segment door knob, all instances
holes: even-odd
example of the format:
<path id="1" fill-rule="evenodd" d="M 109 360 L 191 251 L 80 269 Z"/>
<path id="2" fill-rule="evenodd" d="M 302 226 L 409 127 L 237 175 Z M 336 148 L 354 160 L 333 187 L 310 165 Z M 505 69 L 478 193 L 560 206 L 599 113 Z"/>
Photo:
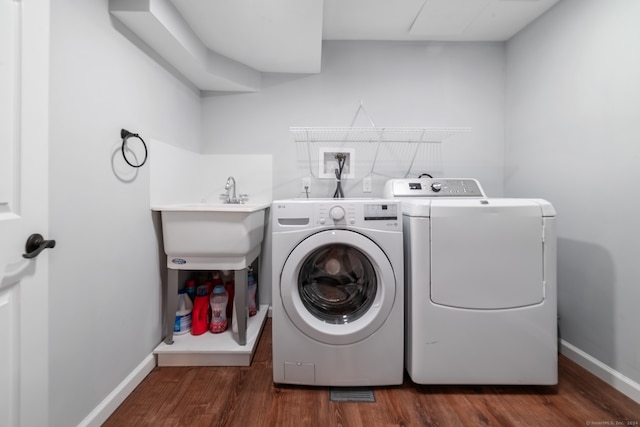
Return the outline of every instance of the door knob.
<path id="1" fill-rule="evenodd" d="M 35 233 L 28 237 L 26 242 L 25 249 L 26 253 L 23 254 L 23 258 L 30 259 L 34 258 L 40 254 L 44 249 L 50 248 L 54 248 L 56 243 L 55 240 L 45 240 L 42 235 Z"/>

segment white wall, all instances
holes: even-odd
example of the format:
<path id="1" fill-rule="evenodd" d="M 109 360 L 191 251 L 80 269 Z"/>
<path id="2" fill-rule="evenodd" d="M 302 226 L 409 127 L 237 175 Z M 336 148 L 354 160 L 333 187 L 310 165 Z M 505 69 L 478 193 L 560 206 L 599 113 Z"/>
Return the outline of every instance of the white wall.
<path id="1" fill-rule="evenodd" d="M 119 152 L 121 127 L 139 133 L 147 140 L 156 139 L 198 151 L 200 139 L 200 96 L 193 88 L 182 83 L 123 35 L 109 13 L 107 0 L 95 1 L 56 0 L 51 2 L 51 60 L 50 235 L 59 243 L 51 254 L 50 295 L 50 426 L 76 426 L 95 408 L 150 354 L 161 339 L 161 295 L 158 245 L 149 205 L 149 164 L 135 170 L 125 165 Z"/>
<path id="2" fill-rule="evenodd" d="M 435 171 L 436 176 L 477 177 L 491 196 L 501 196 L 503 191 L 504 117 L 504 43 L 352 42 L 323 42 L 322 73 L 311 75 L 264 75 L 262 91 L 255 93 L 227 94 L 206 94 L 203 98 L 203 152 L 222 154 L 252 153 L 273 155 L 273 199 L 303 197 L 301 177 L 310 175 L 306 144 L 295 143 L 289 131 L 291 126 L 349 126 L 354 118 L 356 126 L 371 126 L 364 113 L 355 116 L 362 99 L 366 112 L 377 126 L 396 126 L 471 127 L 473 132 L 452 137 L 437 147 L 435 154 L 441 156 L 441 170 Z M 356 144 L 356 179 L 345 181 L 345 197 L 380 197 L 387 177 L 374 175 L 372 193 L 362 193 L 363 172 L 371 165 L 357 161 L 365 157 L 372 159 L 371 150 Z M 405 173 L 411 151 L 401 144 L 394 144 L 390 150 L 380 155 L 383 173 Z M 259 283 L 261 301 L 271 303 L 271 266 L 270 231 L 268 227 L 262 254 Z M 331 197 L 335 188 L 334 180 L 312 180 L 310 197 Z M 429 158 L 423 157 L 412 171 L 435 173 L 422 165 L 431 165 Z M 428 156 L 434 147 L 421 147 Z M 313 151 L 324 145 L 319 143 L 312 146 Z M 398 159 L 397 166 L 390 163 L 394 157 Z"/>
<path id="3" fill-rule="evenodd" d="M 554 204 L 558 212 L 558 277 L 560 328 L 561 338 L 634 381 L 640 383 L 640 328 L 637 315 L 640 298 L 639 276 L 640 228 L 638 221 L 640 202 L 636 189 L 640 181 L 640 129 L 638 125 L 640 108 L 640 2 L 633 0 L 564 0 L 507 43 L 507 107 L 505 193 L 511 196 L 544 197 Z"/>
<path id="4" fill-rule="evenodd" d="M 261 92 L 237 94 L 208 94 L 203 99 L 203 152 L 226 154 L 246 153 L 273 154 L 274 182 L 274 199 L 302 196 L 302 177 L 308 169 L 305 147 L 295 143 L 289 131 L 290 126 L 349 126 L 362 99 L 366 111 L 377 126 L 471 126 L 472 133 L 455 136 L 441 145 L 443 169 L 437 175 L 478 177 L 491 195 L 502 195 L 503 144 L 504 136 L 504 43 L 324 42 L 322 73 L 311 75 L 265 75 Z M 385 178 L 374 180 L 374 193 L 363 195 L 361 182 L 347 182 L 346 195 L 351 197 L 380 196 Z M 335 187 L 332 181 L 312 182 L 312 197 L 330 197 Z M 363 114 L 357 117 L 356 125 L 369 126 Z M 414 172 L 434 172 L 417 166 Z"/>
<path id="5" fill-rule="evenodd" d="M 268 203 L 272 202 L 272 156 L 247 154 L 233 155 L 200 154 L 158 141 L 152 141 L 151 147 L 154 153 L 153 161 L 150 162 L 150 203 L 152 207 L 174 204 L 195 203 L 205 203 L 212 204 L 223 203 L 220 196 L 227 193 L 225 186 L 229 176 L 233 176 L 236 182 L 236 195 L 248 195 L 247 203 Z"/>

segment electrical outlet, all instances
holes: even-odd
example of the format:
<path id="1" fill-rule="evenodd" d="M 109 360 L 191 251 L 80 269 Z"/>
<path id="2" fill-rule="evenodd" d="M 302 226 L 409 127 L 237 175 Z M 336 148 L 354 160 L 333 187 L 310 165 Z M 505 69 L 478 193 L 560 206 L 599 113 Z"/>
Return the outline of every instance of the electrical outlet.
<path id="1" fill-rule="evenodd" d="M 355 150 L 350 148 L 327 148 L 321 147 L 319 150 L 319 178 L 326 178 L 335 179 L 336 177 L 335 171 L 339 166 L 338 160 L 336 156 L 341 153 L 346 156 L 342 172 L 342 178 L 355 178 Z"/>
<path id="2" fill-rule="evenodd" d="M 307 177 L 302 179 L 302 192 L 309 193 L 311 193 L 311 178 L 310 178 Z"/>
<path id="3" fill-rule="evenodd" d="M 371 176 L 368 176 L 363 179 L 363 192 L 366 193 L 371 193 L 372 191 L 372 180 Z"/>

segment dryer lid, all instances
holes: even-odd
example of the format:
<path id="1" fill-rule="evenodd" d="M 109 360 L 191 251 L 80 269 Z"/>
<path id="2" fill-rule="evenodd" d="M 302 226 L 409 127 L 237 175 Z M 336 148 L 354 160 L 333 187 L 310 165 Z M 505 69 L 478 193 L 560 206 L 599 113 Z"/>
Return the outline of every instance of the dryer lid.
<path id="1" fill-rule="evenodd" d="M 480 309 L 504 309 L 538 304 L 544 300 L 544 257 L 542 208 L 536 201 L 499 199 L 487 200 L 433 200 L 431 206 L 431 300 L 435 303 L 454 307 Z"/>

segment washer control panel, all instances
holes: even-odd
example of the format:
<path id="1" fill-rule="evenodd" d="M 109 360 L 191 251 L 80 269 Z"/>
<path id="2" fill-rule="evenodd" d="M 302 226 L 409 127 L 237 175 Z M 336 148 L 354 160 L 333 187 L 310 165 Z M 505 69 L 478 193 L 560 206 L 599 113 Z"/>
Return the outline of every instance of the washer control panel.
<path id="1" fill-rule="evenodd" d="M 346 199 L 328 199 L 315 204 L 317 225 L 340 225 L 363 226 L 379 229 L 396 229 L 401 222 L 400 215 L 401 210 L 399 202 L 388 200 L 362 200 L 354 201 Z"/>
<path id="2" fill-rule="evenodd" d="M 276 201 L 272 202 L 272 222 L 273 230 L 289 230 L 320 227 L 360 228 L 369 230 L 402 231 L 401 201 L 397 200 L 373 198 L 371 199 L 293 199 Z"/>
<path id="3" fill-rule="evenodd" d="M 398 220 L 398 204 L 380 203 L 382 204 L 364 204 L 364 221 L 387 220 Z"/>
<path id="4" fill-rule="evenodd" d="M 487 197 L 476 179 L 462 178 L 404 178 L 402 179 L 392 179 L 386 182 L 384 193 L 384 197 L 394 198 L 397 197 Z"/>
<path id="5" fill-rule="evenodd" d="M 345 209 L 340 206 L 335 206 L 330 209 L 329 214 L 329 215 L 334 221 L 338 221 L 342 220 L 345 216 Z"/>

